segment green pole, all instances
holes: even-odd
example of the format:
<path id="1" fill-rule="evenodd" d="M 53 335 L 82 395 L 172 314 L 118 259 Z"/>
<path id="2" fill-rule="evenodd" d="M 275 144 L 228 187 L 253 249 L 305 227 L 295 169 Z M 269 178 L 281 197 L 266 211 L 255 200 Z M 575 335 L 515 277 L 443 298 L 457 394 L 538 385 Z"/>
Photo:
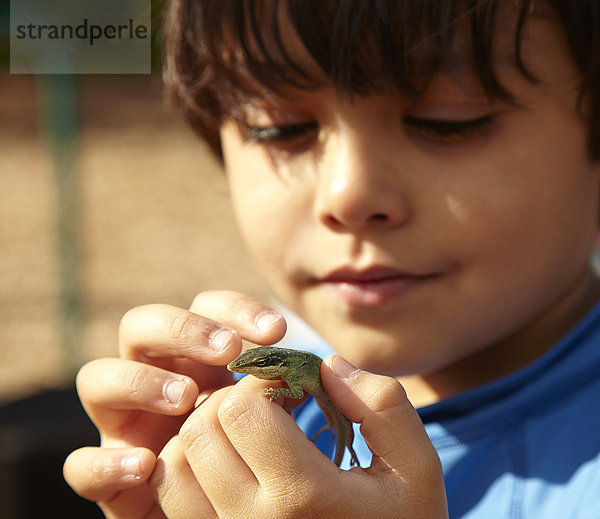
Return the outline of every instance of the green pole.
<path id="1" fill-rule="evenodd" d="M 80 276 L 80 261 L 81 253 L 80 236 L 79 179 L 76 165 L 77 147 L 77 123 L 76 88 L 74 75 L 40 75 L 41 91 L 42 125 L 52 156 L 56 190 L 56 225 L 58 268 L 58 313 L 62 351 L 66 377 L 72 377 L 81 365 L 82 360 L 81 347 L 82 343 L 83 309 Z"/>

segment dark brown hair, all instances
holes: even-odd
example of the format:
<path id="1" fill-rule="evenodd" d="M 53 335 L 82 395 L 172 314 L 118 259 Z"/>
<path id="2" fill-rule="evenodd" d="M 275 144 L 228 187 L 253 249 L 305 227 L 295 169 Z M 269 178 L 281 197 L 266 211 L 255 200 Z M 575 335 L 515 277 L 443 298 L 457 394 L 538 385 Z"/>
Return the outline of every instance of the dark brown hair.
<path id="1" fill-rule="evenodd" d="M 219 127 L 225 117 L 235 116 L 237 107 L 250 95 L 250 83 L 276 91 L 282 84 L 311 90 L 323 85 L 323 77 L 341 93 L 358 95 L 392 90 L 407 95 L 417 95 L 422 81 L 441 67 L 451 66 L 453 37 L 459 25 L 469 24 L 472 62 L 486 92 L 492 98 L 512 99 L 494 73 L 492 52 L 499 8 L 513 7 L 518 15 L 514 43 L 514 63 L 525 77 L 535 81 L 521 61 L 521 32 L 536 0 L 169 0 L 165 25 L 165 82 L 169 96 L 180 106 L 189 122 L 220 157 Z M 586 113 L 589 118 L 589 152 L 593 159 L 600 160 L 600 0 L 540 0 L 553 9 L 565 32 L 574 60 L 581 72 L 580 100 L 585 99 Z M 316 77 L 300 65 L 286 46 L 281 23 L 284 15 L 294 29 L 300 41 L 323 74 Z"/>

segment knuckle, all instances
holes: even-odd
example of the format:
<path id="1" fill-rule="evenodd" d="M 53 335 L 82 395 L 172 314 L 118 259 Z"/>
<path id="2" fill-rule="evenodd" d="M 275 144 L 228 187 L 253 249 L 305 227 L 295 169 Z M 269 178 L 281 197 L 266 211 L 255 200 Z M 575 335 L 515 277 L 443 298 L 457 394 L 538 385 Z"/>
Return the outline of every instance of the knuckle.
<path id="1" fill-rule="evenodd" d="M 405 390 L 399 382 L 393 378 L 381 376 L 376 389 L 370 395 L 367 402 L 368 407 L 375 412 L 384 412 L 394 408 L 403 407 L 409 404 Z"/>
<path id="2" fill-rule="evenodd" d="M 233 391 L 221 402 L 217 411 L 217 416 L 220 426 L 225 430 L 227 435 L 232 438 L 241 445 L 243 444 L 247 450 L 256 448 L 256 437 L 269 437 L 273 429 L 273 422 L 272 417 L 264 407 L 260 405 L 256 406 L 257 400 L 250 395 Z M 260 396 L 257 398 L 261 399 L 264 397 Z"/>
<path id="3" fill-rule="evenodd" d="M 231 296 L 229 302 L 229 309 L 232 315 L 246 315 L 248 316 L 254 313 L 255 307 L 258 304 L 246 296 L 244 296 L 237 294 L 236 297 Z"/>
<path id="4" fill-rule="evenodd" d="M 96 449 L 93 454 L 88 457 L 86 461 L 86 469 L 85 480 L 81 482 L 86 486 L 92 485 L 97 486 L 99 491 L 103 486 L 107 488 L 118 481 L 121 475 L 121 459 L 113 457 L 102 449 Z"/>
<path id="5" fill-rule="evenodd" d="M 276 511 L 274 516 L 283 519 L 298 519 L 307 517 L 316 518 L 332 517 L 335 510 L 339 511 L 339 504 L 333 495 L 327 492 L 322 480 L 313 478 L 297 476 L 290 481 L 288 472 L 280 485 L 270 485 L 268 489 L 263 489 L 259 502 L 260 508 Z M 288 492 L 290 487 L 295 489 L 293 493 Z"/>
<path id="6" fill-rule="evenodd" d="M 197 331 L 198 325 L 198 318 L 195 314 L 188 312 L 183 313 L 178 313 L 171 318 L 168 324 L 169 335 L 176 341 L 186 341 Z"/>
<path id="7" fill-rule="evenodd" d="M 119 384 L 119 379 L 122 380 L 123 387 L 128 391 L 130 400 L 134 402 L 139 402 L 143 400 L 146 394 L 146 387 L 148 382 L 148 378 L 146 374 L 136 366 L 130 366 L 124 370 L 124 371 L 119 378 L 114 380 L 113 385 Z"/>
<path id="8" fill-rule="evenodd" d="M 210 417 L 199 408 L 186 420 L 180 429 L 179 434 L 179 438 L 184 447 L 193 445 L 196 452 L 201 452 L 207 446 L 211 444 L 212 440 L 216 433 L 216 429 Z"/>
<path id="9" fill-rule="evenodd" d="M 229 427 L 242 425 L 243 426 L 247 421 L 245 417 L 249 414 L 250 408 L 245 399 L 243 394 L 241 394 L 236 397 L 229 397 L 224 399 L 218 410 L 218 416 L 221 423 L 225 426 Z"/>

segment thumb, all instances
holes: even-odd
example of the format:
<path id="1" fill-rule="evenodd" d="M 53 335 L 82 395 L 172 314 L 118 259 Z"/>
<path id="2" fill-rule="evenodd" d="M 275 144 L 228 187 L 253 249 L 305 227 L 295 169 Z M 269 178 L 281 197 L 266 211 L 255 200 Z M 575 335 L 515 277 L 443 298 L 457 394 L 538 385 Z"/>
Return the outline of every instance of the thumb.
<path id="1" fill-rule="evenodd" d="M 407 397 L 402 385 L 394 378 L 370 373 L 356 368 L 339 356 L 331 355 L 324 360 L 321 370 L 322 383 L 333 402 L 351 421 L 361 423 L 360 431 L 373 455 L 373 460 L 368 472 L 375 473 L 394 473 L 417 488 L 433 490 L 437 488 L 440 492 L 431 492 L 443 496 L 444 483 L 440 460 L 427 435 L 419 416 Z"/>

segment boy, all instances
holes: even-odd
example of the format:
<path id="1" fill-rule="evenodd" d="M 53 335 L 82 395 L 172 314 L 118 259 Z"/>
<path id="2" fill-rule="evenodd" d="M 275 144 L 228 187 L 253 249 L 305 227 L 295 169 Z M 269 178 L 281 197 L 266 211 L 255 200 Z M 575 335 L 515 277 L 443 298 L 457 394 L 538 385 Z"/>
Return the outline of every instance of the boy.
<path id="1" fill-rule="evenodd" d="M 600 419 L 595 411 L 600 389 L 600 327 L 599 284 L 589 265 L 597 228 L 600 185 L 600 4 L 596 1 L 455 1 L 252 2 L 173 0 L 167 27 L 167 82 L 190 121 L 223 158 L 241 230 L 276 297 L 312 325 L 342 357 L 327 357 L 320 374 L 335 404 L 360 427 L 366 443 L 357 447 L 363 469 L 339 470 L 312 446 L 287 414 L 260 394 L 269 384 L 251 377 L 213 392 L 231 382 L 222 366 L 239 354 L 242 338 L 261 345 L 276 342 L 286 333 L 284 317 L 257 301 L 228 291 L 199 294 L 189 311 L 157 305 L 131 310 L 121 322 L 121 359 L 104 359 L 84 366 L 77 381 L 83 403 L 102 433 L 102 448 L 78 450 L 65 462 L 65 477 L 79 493 L 98 502 L 110 517 L 543 517 L 600 517 Z M 310 403 L 296 417 L 308 435 L 319 426 Z"/>

